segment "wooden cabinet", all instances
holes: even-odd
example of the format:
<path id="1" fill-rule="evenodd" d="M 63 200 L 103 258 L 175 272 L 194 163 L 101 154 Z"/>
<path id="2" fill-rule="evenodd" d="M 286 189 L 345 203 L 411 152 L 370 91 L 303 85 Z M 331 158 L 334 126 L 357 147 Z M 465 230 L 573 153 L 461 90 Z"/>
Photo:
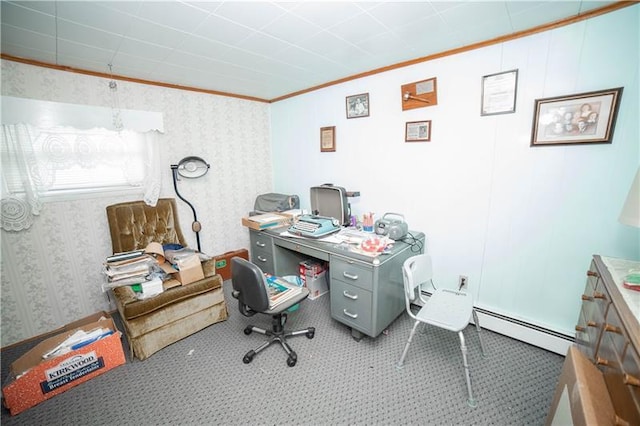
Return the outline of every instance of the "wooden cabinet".
<path id="1" fill-rule="evenodd" d="M 640 324 L 638 319 L 640 315 L 636 302 L 640 296 L 622 287 L 620 278 L 628 266 L 636 265 L 640 268 L 640 263 L 595 256 L 587 273 L 587 281 L 582 300 L 582 307 L 576 327 L 576 346 L 602 371 L 609 394 L 614 407 L 616 418 L 612 420 L 615 424 L 626 425 L 640 425 Z"/>

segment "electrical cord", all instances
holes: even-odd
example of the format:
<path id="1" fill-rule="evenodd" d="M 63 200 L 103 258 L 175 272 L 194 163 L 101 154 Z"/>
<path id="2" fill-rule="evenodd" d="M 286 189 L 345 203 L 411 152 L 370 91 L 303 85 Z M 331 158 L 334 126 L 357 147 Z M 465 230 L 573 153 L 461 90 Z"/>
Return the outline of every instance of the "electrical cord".
<path id="1" fill-rule="evenodd" d="M 411 246 L 411 251 L 415 253 L 421 253 L 423 248 L 423 243 L 412 234 L 413 233 L 408 232 L 407 234 L 401 241 Z"/>

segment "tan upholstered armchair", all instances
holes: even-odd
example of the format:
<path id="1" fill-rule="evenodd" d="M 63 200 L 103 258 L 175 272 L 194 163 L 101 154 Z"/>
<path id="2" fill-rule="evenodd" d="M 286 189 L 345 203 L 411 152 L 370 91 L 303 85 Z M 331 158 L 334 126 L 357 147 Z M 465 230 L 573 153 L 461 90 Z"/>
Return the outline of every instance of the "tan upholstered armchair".
<path id="1" fill-rule="evenodd" d="M 129 286 L 116 287 L 113 291 L 117 308 L 123 321 L 126 335 L 133 355 L 142 361 L 159 350 L 210 325 L 228 319 L 228 313 L 222 287 L 223 283 L 221 276 L 215 273 L 215 262 L 211 260 L 203 264 L 205 278 L 190 284 L 172 288 L 150 299 L 137 300 L 133 291 Z M 186 246 L 178 220 L 176 203 L 174 199 L 159 199 L 155 207 L 148 206 L 142 201 L 129 202 L 112 205 L 106 208 L 112 243 L 113 253 L 145 248 L 151 242 L 158 242 L 162 244 L 177 243 Z"/>

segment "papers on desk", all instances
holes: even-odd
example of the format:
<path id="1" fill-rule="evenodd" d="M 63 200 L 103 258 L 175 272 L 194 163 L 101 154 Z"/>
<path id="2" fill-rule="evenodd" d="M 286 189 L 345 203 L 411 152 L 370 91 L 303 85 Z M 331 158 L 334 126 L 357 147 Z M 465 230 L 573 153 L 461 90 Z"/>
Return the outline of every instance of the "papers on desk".
<path id="1" fill-rule="evenodd" d="M 395 241 L 385 236 L 380 236 L 370 232 L 344 228 L 338 232 L 321 238 L 309 238 L 292 234 L 287 231 L 280 233 L 280 236 L 291 238 L 298 238 L 335 244 L 339 244 L 347 246 L 350 251 L 362 255 L 370 257 L 376 257 L 387 252 L 392 248 Z"/>

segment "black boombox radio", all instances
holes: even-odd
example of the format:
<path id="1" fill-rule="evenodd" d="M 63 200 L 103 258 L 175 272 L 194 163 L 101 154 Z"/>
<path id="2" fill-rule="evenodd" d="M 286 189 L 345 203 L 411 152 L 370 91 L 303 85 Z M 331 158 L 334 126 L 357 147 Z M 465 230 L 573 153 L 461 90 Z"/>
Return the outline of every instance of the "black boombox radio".
<path id="1" fill-rule="evenodd" d="M 404 216 L 396 213 L 385 213 L 381 219 L 376 220 L 375 225 L 375 233 L 378 235 L 387 236 L 394 240 L 399 240 L 405 237 L 408 232 L 408 226 L 404 220 Z M 396 219 L 388 218 L 388 216 L 396 216 L 401 219 Z"/>

